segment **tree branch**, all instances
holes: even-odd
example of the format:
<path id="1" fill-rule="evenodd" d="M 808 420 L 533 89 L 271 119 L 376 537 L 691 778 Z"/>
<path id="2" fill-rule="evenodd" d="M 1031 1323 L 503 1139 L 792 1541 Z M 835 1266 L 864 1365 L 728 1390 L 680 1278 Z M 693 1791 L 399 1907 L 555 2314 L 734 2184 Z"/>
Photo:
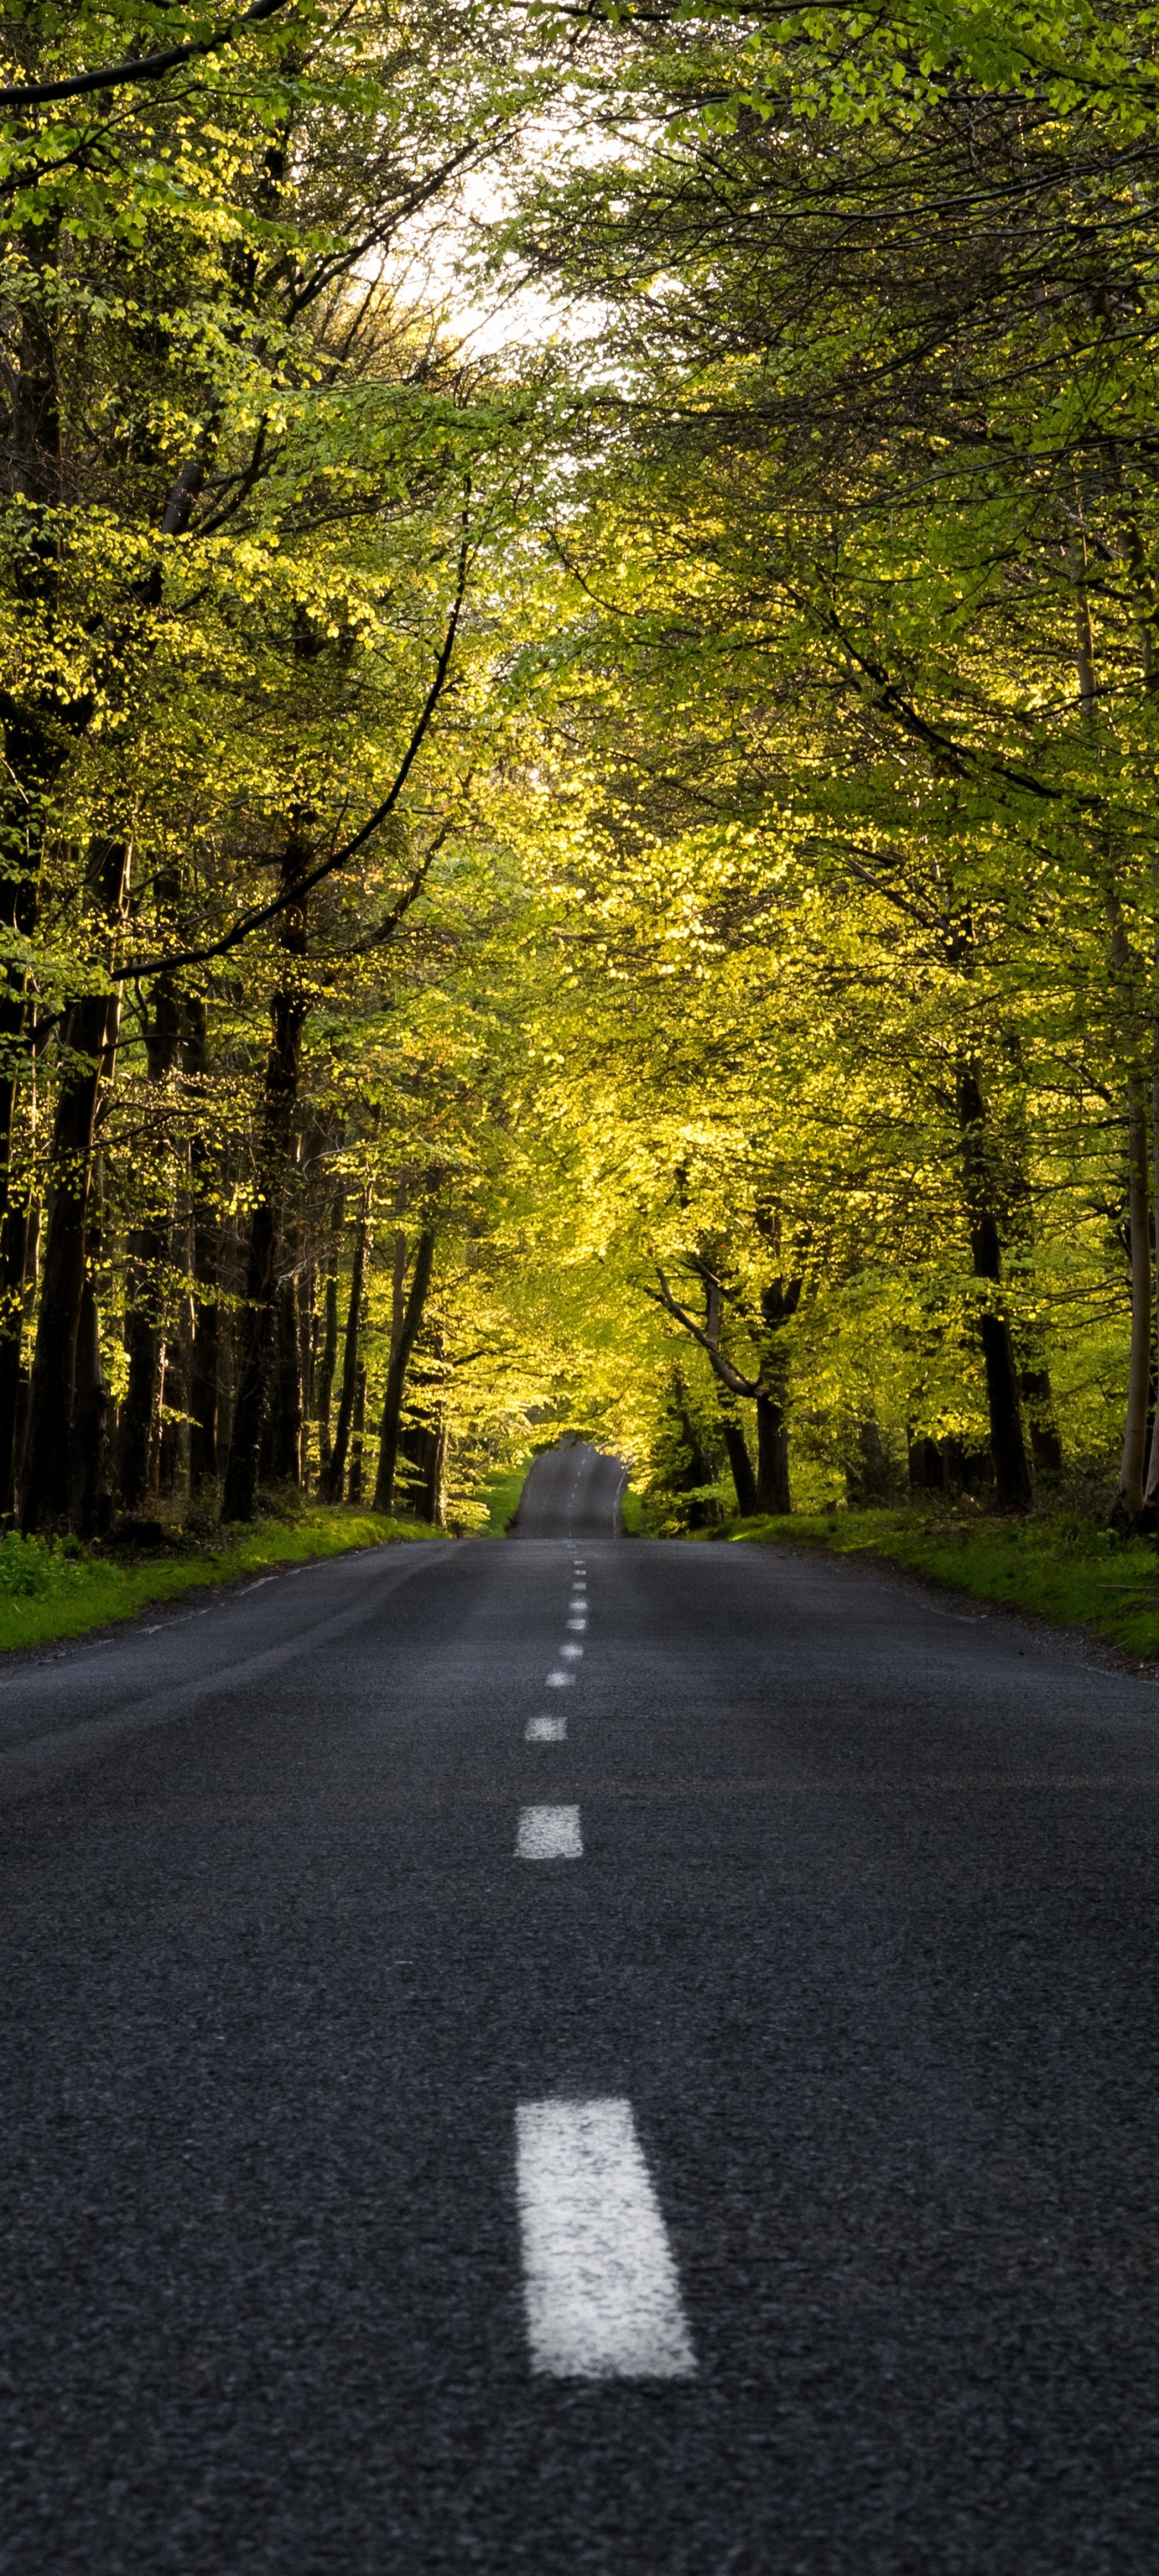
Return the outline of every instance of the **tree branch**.
<path id="1" fill-rule="evenodd" d="M 169 71 L 190 60 L 206 57 L 230 44 L 247 26 L 265 21 L 290 4 L 288 0 L 251 0 L 251 5 L 208 38 L 55 82 L 0 88 L 0 109 L 40 105 L 163 78 Z"/>
<path id="2" fill-rule="evenodd" d="M 205 963 L 230 952 L 249 935 L 304 899 L 315 886 L 348 862 L 389 817 L 398 802 L 447 683 L 465 595 L 469 555 L 469 539 L 465 532 L 459 554 L 457 587 L 431 687 L 389 792 L 355 835 L 332 854 L 279 891 L 269 902 L 252 910 L 215 941 L 195 949 L 123 961 L 112 970 L 118 980 L 132 980 Z"/>
<path id="3" fill-rule="evenodd" d="M 644 1287 L 643 1292 L 651 1301 L 661 1306 L 686 1330 L 705 1352 L 717 1377 L 733 1394 L 754 1398 L 758 1392 L 758 1380 L 743 1377 L 724 1356 L 702 1328 L 674 1296 L 661 1270 L 657 1266 L 658 1291 Z"/>

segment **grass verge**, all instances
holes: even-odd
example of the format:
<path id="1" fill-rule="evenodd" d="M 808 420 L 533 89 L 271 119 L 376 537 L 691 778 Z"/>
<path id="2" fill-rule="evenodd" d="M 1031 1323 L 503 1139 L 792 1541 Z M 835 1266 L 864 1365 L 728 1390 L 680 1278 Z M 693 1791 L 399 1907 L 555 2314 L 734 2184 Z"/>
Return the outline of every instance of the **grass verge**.
<path id="1" fill-rule="evenodd" d="M 430 1528 L 341 1507 L 316 1506 L 289 1521 L 267 1520 L 225 1528 L 219 1542 L 196 1549 L 170 1551 L 138 1561 L 74 1553 L 11 1533 L 0 1542 L 0 1651 L 46 1644 L 131 1617 L 152 1603 L 169 1600 L 195 1588 L 233 1582 L 274 1567 L 397 1541 L 436 1536 Z"/>
<path id="2" fill-rule="evenodd" d="M 1115 1532 L 1076 1515 L 1036 1513 L 1021 1521 L 929 1516 L 908 1510 L 877 1509 L 824 1515 L 755 1518 L 733 1523 L 724 1534 L 730 1539 L 818 1547 L 839 1555 L 864 1553 L 962 1590 L 981 1600 L 1040 1616 L 1058 1624 L 1084 1627 L 1134 1657 L 1159 1660 L 1159 1555 L 1153 1541 L 1121 1538 Z"/>

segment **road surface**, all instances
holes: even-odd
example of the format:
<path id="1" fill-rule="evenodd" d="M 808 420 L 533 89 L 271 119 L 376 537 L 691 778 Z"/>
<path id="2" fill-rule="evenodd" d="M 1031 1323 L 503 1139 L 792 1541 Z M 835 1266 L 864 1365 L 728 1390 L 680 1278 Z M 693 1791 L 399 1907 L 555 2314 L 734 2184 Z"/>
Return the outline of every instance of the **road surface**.
<path id="1" fill-rule="evenodd" d="M 520 1500 L 512 1535 L 522 1539 L 577 1538 L 607 1538 L 623 1536 L 620 1502 L 628 1473 L 618 1459 L 604 1455 L 586 1443 L 574 1442 L 540 1454 L 532 1463 Z"/>
<path id="2" fill-rule="evenodd" d="M 316 1565 L 112 1641 L 0 1675 L 0 1805 L 5 1923 L 1 2570 L 8 2576 L 914 2576 L 1153 2576 L 1159 2524 L 1159 2241 L 1156 1929 L 1159 1894 L 1159 1695 L 1151 1682 L 1086 1666 L 1081 1653 L 860 1568 L 746 1547 L 527 1537 L 519 1544 L 429 1542 Z"/>

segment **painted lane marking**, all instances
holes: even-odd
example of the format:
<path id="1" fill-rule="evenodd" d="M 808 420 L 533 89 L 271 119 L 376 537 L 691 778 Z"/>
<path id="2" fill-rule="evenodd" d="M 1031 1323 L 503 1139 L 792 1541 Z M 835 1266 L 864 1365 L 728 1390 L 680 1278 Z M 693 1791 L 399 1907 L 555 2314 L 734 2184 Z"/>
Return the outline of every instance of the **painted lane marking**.
<path id="1" fill-rule="evenodd" d="M 569 1686 L 574 1684 L 576 1677 L 574 1673 L 554 1668 L 546 1677 L 546 1686 L 555 1688 Z"/>
<path id="2" fill-rule="evenodd" d="M 556 1742 L 566 1740 L 567 1732 L 566 1716 L 544 1715 L 531 1717 L 525 1729 L 525 1740 L 531 1742 Z"/>
<path id="3" fill-rule="evenodd" d="M 532 2368 L 537 2374 L 571 2378 L 676 2378 L 694 2373 L 696 2364 L 664 2222 L 626 2098 L 581 2101 L 549 2100 L 520 2104 L 516 2118 L 517 2180 L 524 2273 L 524 2301 Z"/>
<path id="4" fill-rule="evenodd" d="M 577 1633 L 584 1633 L 588 1624 L 586 1616 L 570 1616 L 567 1622 L 568 1630 Z"/>
<path id="5" fill-rule="evenodd" d="M 577 1661 L 582 1658 L 584 1650 L 580 1645 L 565 1643 L 560 1650 L 561 1657 L 573 1661 Z"/>
<path id="6" fill-rule="evenodd" d="M 515 1857 L 527 1860 L 573 1859 L 583 1856 L 579 1808 L 575 1805 L 536 1805 L 520 1809 Z"/>

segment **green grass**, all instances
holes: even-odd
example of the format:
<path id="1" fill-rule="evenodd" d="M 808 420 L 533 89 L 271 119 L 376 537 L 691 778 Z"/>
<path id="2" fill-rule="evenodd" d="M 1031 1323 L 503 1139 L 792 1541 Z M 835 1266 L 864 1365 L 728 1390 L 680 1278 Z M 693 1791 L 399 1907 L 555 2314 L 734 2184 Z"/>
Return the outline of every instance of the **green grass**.
<path id="1" fill-rule="evenodd" d="M 966 1591 L 981 1600 L 1031 1612 L 1063 1625 L 1082 1625 L 1133 1656 L 1159 1658 L 1159 1555 L 1152 1540 L 1121 1540 L 1115 1532 L 1075 1514 L 1034 1513 L 1022 1521 L 880 1509 L 733 1522 L 724 1535 L 731 1539 L 820 1547 L 837 1554 L 866 1553 Z"/>
<path id="2" fill-rule="evenodd" d="M 625 1533 L 630 1536 L 643 1534 L 645 1527 L 645 1514 L 642 1497 L 627 1486 L 621 1497 L 621 1512 Z"/>
<path id="3" fill-rule="evenodd" d="M 233 1582 L 276 1566 L 391 1542 L 436 1536 L 430 1528 L 340 1507 L 313 1506 L 289 1521 L 265 1520 L 226 1529 L 217 1544 L 132 1561 L 78 1551 L 10 1533 L 0 1541 L 0 1650 L 41 1645 L 133 1616 L 151 1603 L 172 1599 L 194 1588 Z"/>
<path id="4" fill-rule="evenodd" d="M 505 1534 L 515 1514 L 532 1461 L 530 1456 L 515 1467 L 493 1469 L 484 1480 L 478 1498 L 487 1507 L 487 1519 L 484 1534 L 491 1537 L 500 1537 Z"/>

